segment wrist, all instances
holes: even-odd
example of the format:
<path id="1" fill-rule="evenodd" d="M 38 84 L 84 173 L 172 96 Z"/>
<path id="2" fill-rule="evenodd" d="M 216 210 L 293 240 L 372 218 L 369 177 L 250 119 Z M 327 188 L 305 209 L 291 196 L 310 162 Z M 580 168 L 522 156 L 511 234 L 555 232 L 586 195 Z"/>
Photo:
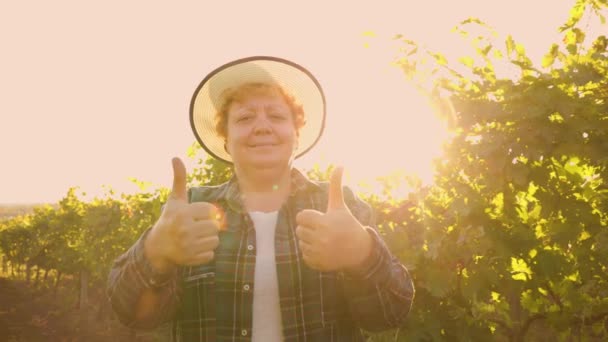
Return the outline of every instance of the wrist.
<path id="1" fill-rule="evenodd" d="M 173 264 L 164 256 L 160 247 L 163 244 L 156 242 L 159 240 L 157 228 L 153 227 L 149 233 L 145 238 L 144 243 L 144 256 L 158 274 L 166 274 L 170 273 L 173 268 Z"/>
<path id="2" fill-rule="evenodd" d="M 353 254 L 355 256 L 351 264 L 347 266 L 345 270 L 348 272 L 355 272 L 364 268 L 369 264 L 373 256 L 374 240 L 365 227 L 362 227 L 360 235 L 354 249 Z"/>

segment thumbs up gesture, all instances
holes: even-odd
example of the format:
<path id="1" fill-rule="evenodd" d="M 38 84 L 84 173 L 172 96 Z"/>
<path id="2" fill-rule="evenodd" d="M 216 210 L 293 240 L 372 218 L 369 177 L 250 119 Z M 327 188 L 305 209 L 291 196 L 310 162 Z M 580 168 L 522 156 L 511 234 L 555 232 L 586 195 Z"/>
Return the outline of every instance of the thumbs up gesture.
<path id="1" fill-rule="evenodd" d="M 329 187 L 327 212 L 323 213 L 315 210 L 304 210 L 298 213 L 296 217 L 297 226 L 296 231 L 300 248 L 302 252 L 304 260 L 309 267 L 322 271 L 330 271 L 354 269 L 363 263 L 370 254 L 373 247 L 373 242 L 371 236 L 352 214 L 344 202 L 342 186 L 342 180 L 343 168 L 337 167 L 331 174 Z"/>
<path id="2" fill-rule="evenodd" d="M 172 158 L 174 176 L 172 190 L 159 219 L 149 233 L 144 243 L 145 254 L 155 268 L 161 273 L 168 273 L 175 265 L 195 265 L 206 264 L 214 258 L 214 250 L 219 244 L 218 230 L 219 232 L 218 209 L 212 204 L 205 202 L 188 203 L 186 180 L 186 170 L 182 161 L 178 158 Z"/>

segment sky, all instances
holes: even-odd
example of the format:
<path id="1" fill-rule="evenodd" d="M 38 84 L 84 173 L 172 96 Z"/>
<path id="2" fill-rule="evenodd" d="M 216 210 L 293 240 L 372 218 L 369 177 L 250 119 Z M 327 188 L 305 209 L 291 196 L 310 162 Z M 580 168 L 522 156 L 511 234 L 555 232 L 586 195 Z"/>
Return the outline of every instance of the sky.
<path id="1" fill-rule="evenodd" d="M 191 168 L 193 162 L 186 157 L 187 148 L 195 141 L 188 120 L 189 103 L 195 89 L 208 72 L 231 60 L 252 55 L 268 55 L 287 58 L 308 68 L 321 83 L 327 100 L 327 119 L 325 132 L 318 145 L 306 156 L 296 161 L 296 167 L 307 168 L 315 164 L 340 163 L 347 172 L 346 184 L 350 185 L 401 169 L 427 180 L 432 178 L 431 160 L 439 155 L 441 141 L 445 135 L 444 124 L 432 115 L 425 101 L 390 63 L 397 54 L 399 44 L 391 37 L 402 34 L 449 56 L 466 55 L 467 47 L 450 29 L 467 17 L 478 17 L 494 27 L 500 35 L 512 34 L 515 40 L 526 46 L 531 57 L 537 61 L 558 36 L 557 27 L 566 21 L 573 0 L 502 1 L 482 0 L 441 1 L 437 0 L 415 1 L 335 2 L 325 1 L 178 1 L 25 1 L 0 1 L 0 161 L 0 203 L 28 203 L 57 202 L 74 185 L 92 195 L 101 193 L 104 184 L 120 192 L 137 191 L 129 177 L 169 187 L 172 179 L 171 158 L 178 155 Z"/>

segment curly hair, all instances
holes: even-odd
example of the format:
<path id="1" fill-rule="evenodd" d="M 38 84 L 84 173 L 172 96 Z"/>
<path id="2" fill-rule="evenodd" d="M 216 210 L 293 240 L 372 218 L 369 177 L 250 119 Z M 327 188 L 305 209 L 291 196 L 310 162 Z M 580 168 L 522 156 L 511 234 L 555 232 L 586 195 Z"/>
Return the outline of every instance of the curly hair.
<path id="1" fill-rule="evenodd" d="M 217 133 L 226 140 L 227 136 L 227 131 L 228 113 L 230 108 L 233 103 L 243 101 L 247 98 L 254 95 L 279 96 L 283 99 L 290 109 L 293 116 L 293 120 L 297 135 L 299 136 L 299 131 L 306 123 L 304 111 L 302 105 L 298 103 L 294 97 L 286 92 L 282 87 L 276 84 L 262 83 L 246 83 L 235 88 L 227 89 L 222 95 L 222 104 L 220 108 L 216 113 L 215 120 L 215 125 Z"/>

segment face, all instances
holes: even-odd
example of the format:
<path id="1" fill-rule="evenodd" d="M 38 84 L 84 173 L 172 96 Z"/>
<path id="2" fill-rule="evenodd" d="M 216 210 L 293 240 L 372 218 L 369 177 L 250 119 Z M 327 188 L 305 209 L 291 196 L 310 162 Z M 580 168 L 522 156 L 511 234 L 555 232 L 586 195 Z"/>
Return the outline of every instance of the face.
<path id="1" fill-rule="evenodd" d="M 297 136 L 292 113 L 289 107 L 282 97 L 273 95 L 252 95 L 239 102 L 232 103 L 228 111 L 226 148 L 232 157 L 235 166 L 247 168 L 270 168 L 287 166 L 292 160 L 297 142 Z"/>

